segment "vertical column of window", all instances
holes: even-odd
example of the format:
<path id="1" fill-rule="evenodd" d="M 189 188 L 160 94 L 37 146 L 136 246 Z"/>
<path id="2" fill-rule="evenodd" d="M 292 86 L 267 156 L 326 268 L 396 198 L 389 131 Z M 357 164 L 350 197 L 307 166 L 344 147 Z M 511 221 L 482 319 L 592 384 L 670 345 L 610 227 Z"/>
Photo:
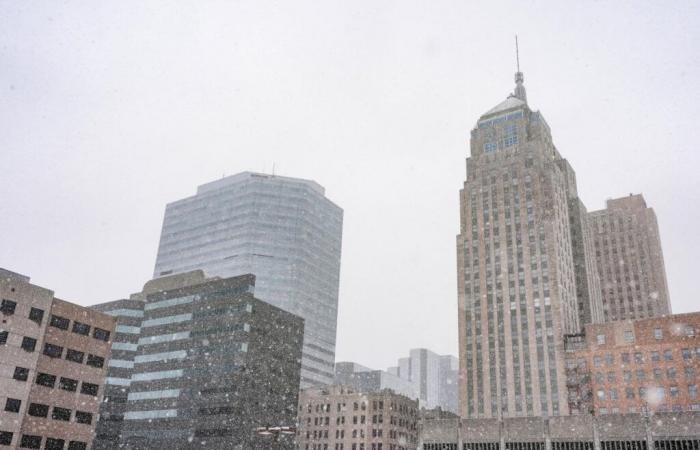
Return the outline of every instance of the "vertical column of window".
<path id="1" fill-rule="evenodd" d="M 468 206 L 470 213 L 472 227 L 470 237 L 468 241 L 471 249 L 470 258 L 465 260 L 466 265 L 470 268 L 469 275 L 471 282 L 472 292 L 467 291 L 469 296 L 468 302 L 472 308 L 470 316 L 466 321 L 467 325 L 466 333 L 467 337 L 467 391 L 468 413 L 470 417 L 474 414 L 475 408 L 474 371 L 479 369 L 474 364 L 473 358 L 474 356 L 473 347 L 474 333 L 480 333 L 475 320 L 475 315 L 478 310 L 476 300 L 478 296 L 479 277 L 478 276 L 479 265 L 478 248 L 478 221 L 477 212 L 478 208 L 475 189 L 471 189 Z"/>
<path id="2" fill-rule="evenodd" d="M 505 233 L 506 253 L 507 281 L 507 290 L 504 286 L 503 292 L 504 298 L 507 294 L 509 299 L 512 362 L 512 366 L 514 386 L 514 402 L 516 414 L 522 410 L 520 367 L 520 357 L 518 323 L 518 312 L 516 306 L 516 301 L 513 274 L 513 262 L 511 252 L 512 233 L 511 218 L 511 190 L 509 184 L 510 178 L 508 172 L 504 172 L 502 176 L 503 182 L 503 208 Z"/>
<path id="3" fill-rule="evenodd" d="M 482 418 L 484 414 L 484 393 L 486 389 L 484 382 L 483 359 L 483 340 L 484 332 L 481 321 L 482 308 L 481 299 L 481 266 L 483 262 L 480 257 L 476 275 L 479 281 L 478 290 L 475 291 L 474 299 L 475 329 L 477 333 L 476 337 L 476 363 L 475 367 L 477 380 L 477 387 L 479 394 L 477 397 L 477 415 Z M 482 243 L 477 229 L 475 240 L 481 248 Z M 476 209 L 479 203 L 477 198 L 474 204 Z M 477 216 L 478 218 L 478 209 Z M 483 229 L 483 221 L 482 226 Z"/>
<path id="4" fill-rule="evenodd" d="M 496 177 L 494 174 L 491 179 L 492 188 L 491 195 L 491 213 L 493 230 L 494 276 L 496 286 L 495 291 L 495 296 L 497 312 L 497 318 L 496 322 L 498 330 L 498 353 L 500 393 L 500 406 L 503 413 L 508 412 L 508 399 L 507 366 L 505 357 L 506 351 L 506 342 L 505 335 L 506 317 L 503 303 L 504 296 L 504 292 L 501 273 L 501 253 L 500 249 L 501 233 L 501 227 L 499 203 L 499 186 L 496 182 Z"/>
<path id="5" fill-rule="evenodd" d="M 485 173 L 482 182 L 482 213 L 484 221 L 483 231 L 484 241 L 484 254 L 486 290 L 487 324 L 487 335 L 489 374 L 488 381 L 488 385 L 490 396 L 490 413 L 493 417 L 497 409 L 497 381 L 496 376 L 497 360 L 497 350 L 494 332 L 495 308 L 493 293 L 492 249 L 491 240 L 491 220 L 489 204 L 489 198 L 490 192 L 487 183 L 489 178 Z"/>

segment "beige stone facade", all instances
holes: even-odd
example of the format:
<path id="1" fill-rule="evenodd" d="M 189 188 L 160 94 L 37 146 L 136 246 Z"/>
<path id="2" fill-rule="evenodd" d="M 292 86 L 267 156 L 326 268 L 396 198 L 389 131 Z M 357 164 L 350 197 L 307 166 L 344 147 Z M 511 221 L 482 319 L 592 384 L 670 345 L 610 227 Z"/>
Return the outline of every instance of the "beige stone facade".
<path id="1" fill-rule="evenodd" d="M 31 284 L 29 278 L 0 268 L 0 295 L 2 299 L 0 335 L 0 420 L 0 448 L 29 448 L 81 450 L 90 448 L 102 394 L 113 333 L 115 329 L 115 319 L 100 312 L 54 298 L 52 291 Z"/>
<path id="2" fill-rule="evenodd" d="M 572 413 L 592 413 L 596 415 L 638 413 L 648 410 L 652 412 L 700 411 L 700 396 L 698 389 L 700 382 L 700 312 L 649 319 L 620 321 L 586 326 L 585 333 L 578 342 L 569 342 L 566 359 Z"/>
<path id="3" fill-rule="evenodd" d="M 337 386 L 303 389 L 299 398 L 297 448 L 301 450 L 402 450 L 415 449 L 417 445 L 419 413 L 418 402 L 388 390 L 375 393 L 359 393 L 349 387 Z"/>
<path id="4" fill-rule="evenodd" d="M 653 208 L 648 208 L 642 194 L 634 195 L 607 201 L 606 209 L 588 213 L 593 238 L 598 272 L 600 279 L 604 321 L 610 321 L 655 317 L 671 313 L 671 309 L 665 268 L 657 220 Z"/>
<path id="5" fill-rule="evenodd" d="M 460 358 L 460 411 L 463 418 L 490 418 L 517 416 L 568 415 L 563 352 L 563 336 L 580 330 L 574 259 L 569 217 L 570 175 L 560 167 L 562 158 L 552 141 L 550 130 L 541 113 L 531 110 L 521 98 L 512 96 L 481 117 L 471 134 L 471 155 L 467 160 L 467 179 L 460 193 L 461 231 L 457 238 Z"/>

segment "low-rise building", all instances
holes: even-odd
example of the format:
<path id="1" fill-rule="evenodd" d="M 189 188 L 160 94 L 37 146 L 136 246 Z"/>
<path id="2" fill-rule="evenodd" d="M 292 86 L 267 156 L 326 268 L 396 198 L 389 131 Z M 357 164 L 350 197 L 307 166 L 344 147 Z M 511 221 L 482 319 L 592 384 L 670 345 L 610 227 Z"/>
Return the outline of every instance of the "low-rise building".
<path id="1" fill-rule="evenodd" d="M 55 298 L 53 291 L 31 284 L 29 277 L 0 268 L 0 362 L 0 448 L 29 448 L 55 450 L 90 450 L 100 404 L 115 325 L 115 319 L 103 313 Z"/>
<path id="2" fill-rule="evenodd" d="M 643 411 L 662 412 L 700 411 L 700 396 L 697 389 L 700 384 L 700 312 L 644 319 L 586 325 L 584 334 L 566 336 L 566 356 L 567 386 L 569 390 L 569 406 L 572 414 L 592 413 L 596 415 L 627 413 L 638 413 Z"/>
<path id="3" fill-rule="evenodd" d="M 700 412 L 670 412 L 651 414 L 624 414 L 599 417 L 588 415 L 546 417 L 527 417 L 496 419 L 429 419 L 422 422 L 418 450 L 654 450 L 692 450 L 700 448 Z"/>
<path id="4" fill-rule="evenodd" d="M 305 389 L 300 394 L 299 399 L 297 443 L 300 450 L 407 450 L 416 448 L 418 441 L 418 426 L 419 414 L 417 401 L 389 390 L 371 393 L 360 393 L 351 387 L 335 385 Z"/>

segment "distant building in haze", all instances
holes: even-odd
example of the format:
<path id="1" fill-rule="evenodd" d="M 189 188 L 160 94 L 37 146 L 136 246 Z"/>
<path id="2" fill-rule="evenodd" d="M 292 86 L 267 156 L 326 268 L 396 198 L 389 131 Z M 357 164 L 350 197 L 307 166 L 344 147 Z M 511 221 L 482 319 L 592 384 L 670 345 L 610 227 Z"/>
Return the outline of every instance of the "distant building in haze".
<path id="1" fill-rule="evenodd" d="M 168 204 L 166 208 L 154 276 L 158 277 L 198 269 L 203 269 L 208 276 L 228 277 L 250 273 L 256 275 L 256 297 L 305 319 L 305 337 L 302 364 L 301 385 L 331 384 L 334 376 L 335 349 L 343 211 L 324 195 L 324 188 L 314 181 L 245 172 L 199 186 L 196 195 Z"/>
<path id="2" fill-rule="evenodd" d="M 458 391 L 459 363 L 456 357 L 449 355 L 439 355 L 427 349 L 411 349 L 408 357 L 398 359 L 398 366 L 388 368 L 388 372 L 410 383 L 413 387 L 416 396 L 419 400 L 421 408 L 431 409 L 439 406 L 445 411 L 458 412 Z"/>
<path id="3" fill-rule="evenodd" d="M 396 375 L 382 370 L 374 370 L 353 362 L 337 362 L 335 366 L 335 377 L 334 384 L 352 387 L 355 391 L 368 393 L 373 392 L 379 392 L 386 389 L 389 389 L 398 394 L 414 399 L 418 397 L 417 392 L 410 381 L 402 379 Z"/>

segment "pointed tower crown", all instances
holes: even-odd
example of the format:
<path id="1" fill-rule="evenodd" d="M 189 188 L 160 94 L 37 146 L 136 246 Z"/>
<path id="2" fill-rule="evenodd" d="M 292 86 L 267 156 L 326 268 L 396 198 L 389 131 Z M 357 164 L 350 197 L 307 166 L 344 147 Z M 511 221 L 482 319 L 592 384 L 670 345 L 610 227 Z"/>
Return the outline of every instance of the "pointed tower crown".
<path id="1" fill-rule="evenodd" d="M 518 39 L 516 34 L 515 38 L 516 44 L 516 63 L 517 71 L 515 74 L 515 80 L 516 86 L 514 91 L 513 96 L 527 103 L 527 97 L 526 90 L 523 83 L 524 81 L 524 74 L 520 71 L 519 62 L 519 56 Z"/>

